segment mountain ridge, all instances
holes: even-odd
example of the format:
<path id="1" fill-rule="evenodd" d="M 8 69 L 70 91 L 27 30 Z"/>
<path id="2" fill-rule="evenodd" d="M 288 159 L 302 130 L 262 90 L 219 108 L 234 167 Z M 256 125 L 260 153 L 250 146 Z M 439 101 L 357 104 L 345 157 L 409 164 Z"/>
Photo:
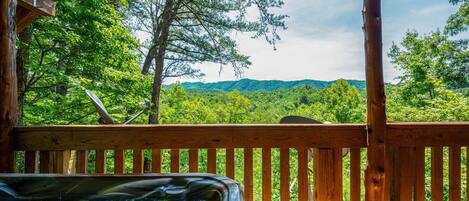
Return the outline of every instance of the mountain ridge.
<path id="1" fill-rule="evenodd" d="M 199 90 L 220 91 L 224 91 L 228 92 L 232 91 L 249 92 L 272 91 L 282 89 L 287 89 L 296 87 L 301 86 L 308 86 L 318 88 L 328 88 L 338 80 L 326 81 L 307 79 L 290 81 L 274 80 L 265 80 L 243 79 L 239 80 L 223 81 L 206 83 L 202 82 L 186 82 L 180 83 L 184 89 L 189 90 Z M 347 80 L 349 84 L 356 87 L 361 90 L 364 89 L 366 84 L 364 80 Z M 175 84 L 169 84 L 165 87 L 170 87 Z"/>

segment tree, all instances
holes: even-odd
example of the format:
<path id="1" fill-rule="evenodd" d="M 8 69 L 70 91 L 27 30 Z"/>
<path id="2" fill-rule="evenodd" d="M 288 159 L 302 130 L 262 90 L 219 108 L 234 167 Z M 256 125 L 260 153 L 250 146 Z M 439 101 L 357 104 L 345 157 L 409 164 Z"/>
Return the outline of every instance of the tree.
<path id="1" fill-rule="evenodd" d="M 158 109 L 161 84 L 164 78 L 186 76 L 199 77 L 204 75 L 199 70 L 192 68 L 191 64 L 203 62 L 213 62 L 222 65 L 230 65 L 234 67 L 235 74 L 240 75 L 244 69 L 250 65 L 249 57 L 239 53 L 233 32 L 253 33 L 254 39 L 263 36 L 272 46 L 280 39 L 277 30 L 286 28 L 284 23 L 285 15 L 278 15 L 271 12 L 270 8 L 280 8 L 284 2 L 280 0 L 268 0 L 254 1 L 250 0 L 234 1 L 216 1 L 198 0 L 194 1 L 174 0 L 168 0 L 164 2 L 157 0 L 134 0 L 129 2 L 129 16 L 127 20 L 130 28 L 136 33 L 149 35 L 149 39 L 142 43 L 147 50 L 143 60 L 142 73 L 147 74 L 153 70 L 154 76 L 152 99 L 153 105 L 149 123 L 158 123 Z M 251 20 L 246 17 L 249 8 L 257 8 L 259 16 L 256 20 Z"/>
<path id="2" fill-rule="evenodd" d="M 410 97 L 418 95 L 427 95 L 431 98 L 436 96 L 435 92 L 436 85 L 440 84 L 453 89 L 469 87 L 469 63 L 468 40 L 452 40 L 438 31 L 422 37 L 421 38 L 417 32 L 413 31 L 406 34 L 400 47 L 394 43 L 389 53 L 392 63 L 396 65 L 404 74 L 398 78 L 405 89 L 402 93 L 406 93 Z"/>
<path id="3" fill-rule="evenodd" d="M 447 21 L 447 24 L 445 28 L 445 33 L 449 34 L 453 36 L 465 31 L 468 30 L 469 26 L 469 1 L 465 0 L 449 0 L 451 4 L 455 5 L 459 5 L 460 3 L 460 6 L 457 12 L 451 15 Z"/>
<path id="4" fill-rule="evenodd" d="M 103 97 L 115 95 L 112 100 L 117 101 L 124 101 L 124 96 L 143 96 L 144 94 L 135 95 L 138 90 L 130 86 L 143 87 L 133 83 L 142 82 L 143 77 L 137 76 L 133 72 L 139 72 L 136 57 L 133 51 L 138 44 L 123 26 L 123 18 L 117 13 L 112 0 L 66 0 L 57 2 L 57 12 L 55 17 L 40 18 L 35 22 L 19 36 L 19 54 L 17 62 L 19 64 L 18 73 L 20 85 L 19 96 L 25 103 L 25 115 L 29 115 L 25 124 L 65 124 L 86 122 L 90 115 L 95 113 L 94 109 L 87 98 L 83 89 L 94 90 Z"/>

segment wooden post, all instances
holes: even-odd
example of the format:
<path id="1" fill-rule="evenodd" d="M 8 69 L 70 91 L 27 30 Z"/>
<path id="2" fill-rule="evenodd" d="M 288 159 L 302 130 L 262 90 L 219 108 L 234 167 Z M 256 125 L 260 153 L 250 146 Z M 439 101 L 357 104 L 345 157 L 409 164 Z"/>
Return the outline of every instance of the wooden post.
<path id="1" fill-rule="evenodd" d="M 381 5 L 380 0 L 364 0 L 363 16 L 364 24 L 365 43 L 366 65 L 366 80 L 367 102 L 367 110 L 368 156 L 367 166 L 365 180 L 365 199 L 368 201 L 382 201 L 389 197 L 389 186 L 386 177 L 386 173 L 387 169 L 385 165 L 387 157 L 385 144 L 386 128 L 385 97 L 382 62 L 382 48 Z"/>
<path id="2" fill-rule="evenodd" d="M 11 132 L 14 126 L 17 122 L 17 116 L 16 112 L 17 104 L 17 91 L 16 68 L 16 54 L 15 50 L 16 36 L 15 24 L 16 14 L 16 10 L 17 0 L 2 0 L 0 3 L 0 173 L 14 172 L 14 154 L 12 146 L 12 139 Z"/>

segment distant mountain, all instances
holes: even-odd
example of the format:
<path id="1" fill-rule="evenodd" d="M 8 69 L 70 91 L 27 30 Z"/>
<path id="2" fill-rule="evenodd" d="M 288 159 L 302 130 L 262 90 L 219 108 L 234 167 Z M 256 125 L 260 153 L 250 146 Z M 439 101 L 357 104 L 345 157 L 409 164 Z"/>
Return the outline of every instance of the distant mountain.
<path id="1" fill-rule="evenodd" d="M 331 81 L 307 80 L 288 81 L 274 80 L 262 80 L 242 79 L 237 81 L 223 81 L 210 83 L 196 82 L 186 82 L 182 83 L 183 87 L 188 90 L 193 90 L 200 91 L 198 90 L 223 91 L 235 91 L 235 90 L 243 92 L 273 91 L 280 89 L 287 89 L 299 86 L 309 86 L 317 88 L 326 88 L 331 86 L 337 80 Z M 357 80 L 347 80 L 350 84 L 360 89 L 365 89 L 365 81 Z M 170 87 L 172 85 L 166 85 L 166 87 Z"/>

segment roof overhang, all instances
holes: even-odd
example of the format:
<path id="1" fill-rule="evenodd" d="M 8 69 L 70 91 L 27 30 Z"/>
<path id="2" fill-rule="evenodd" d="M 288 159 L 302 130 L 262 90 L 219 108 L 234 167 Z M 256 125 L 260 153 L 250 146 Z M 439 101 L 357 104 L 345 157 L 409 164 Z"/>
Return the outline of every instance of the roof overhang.
<path id="1" fill-rule="evenodd" d="M 17 25 L 17 33 L 19 33 L 26 27 L 35 19 L 39 16 L 54 16 L 55 14 L 55 8 L 56 4 L 54 0 L 18 0 L 17 9 L 16 21 Z"/>

